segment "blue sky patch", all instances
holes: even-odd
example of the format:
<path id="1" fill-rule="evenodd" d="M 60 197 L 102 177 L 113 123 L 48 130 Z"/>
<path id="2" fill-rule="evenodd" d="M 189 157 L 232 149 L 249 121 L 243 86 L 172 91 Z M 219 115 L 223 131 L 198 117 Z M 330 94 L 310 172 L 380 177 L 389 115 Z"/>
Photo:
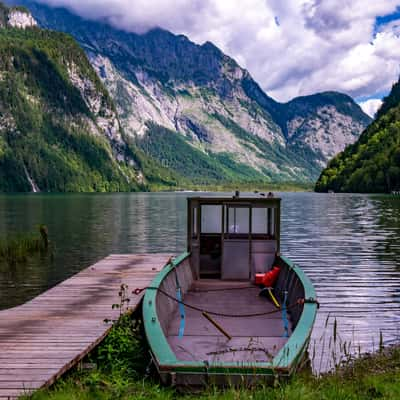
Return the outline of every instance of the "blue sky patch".
<path id="1" fill-rule="evenodd" d="M 377 16 L 375 20 L 374 33 L 374 37 L 378 31 L 379 32 L 381 26 L 383 26 L 391 22 L 398 20 L 399 20 L 400 23 L 400 6 L 396 7 L 396 11 L 390 14 L 383 16 Z"/>
<path id="2" fill-rule="evenodd" d="M 365 102 L 365 101 L 373 99 L 381 99 L 386 96 L 390 93 L 390 90 L 385 90 L 387 91 L 383 91 L 373 94 L 373 95 L 357 97 L 355 100 L 359 103 Z"/>

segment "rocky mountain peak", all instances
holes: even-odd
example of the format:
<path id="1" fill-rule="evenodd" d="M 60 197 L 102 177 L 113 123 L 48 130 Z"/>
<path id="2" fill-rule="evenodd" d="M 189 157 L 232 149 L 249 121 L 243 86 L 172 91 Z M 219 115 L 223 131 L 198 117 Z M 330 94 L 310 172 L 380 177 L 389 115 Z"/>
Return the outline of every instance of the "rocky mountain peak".
<path id="1" fill-rule="evenodd" d="M 27 10 L 21 9 L 11 9 L 8 16 L 8 25 L 11 27 L 23 29 L 34 27 L 38 25 L 36 21 L 31 14 Z"/>
<path id="2" fill-rule="evenodd" d="M 0 2 L 0 27 L 7 27 L 23 29 L 35 27 L 38 25 L 37 21 L 33 17 L 29 10 L 27 8 L 18 6 L 14 7 L 8 7 L 4 5 L 4 4 Z"/>

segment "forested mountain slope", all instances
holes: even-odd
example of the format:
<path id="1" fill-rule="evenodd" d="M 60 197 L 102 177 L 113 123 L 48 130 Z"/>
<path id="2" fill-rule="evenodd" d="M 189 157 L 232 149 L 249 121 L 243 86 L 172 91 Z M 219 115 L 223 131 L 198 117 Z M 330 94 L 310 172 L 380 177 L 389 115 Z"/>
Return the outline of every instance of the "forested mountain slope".
<path id="1" fill-rule="evenodd" d="M 393 87 L 389 96 L 385 98 L 382 106 L 377 114 L 377 118 L 362 134 L 356 143 L 347 147 L 342 153 L 329 162 L 328 166 L 322 173 L 316 185 L 316 191 L 326 191 L 331 190 L 339 192 L 389 192 L 393 190 L 400 190 L 400 82 L 397 82 Z"/>
<path id="2" fill-rule="evenodd" d="M 51 32 L 38 29 L 28 13 L 22 9 L 18 10 L 20 17 L 14 25 L 9 21 L 16 21 L 9 15 L 16 12 L 0 5 L 0 115 L 0 191 L 108 191 L 135 190 L 142 186 L 142 176 L 135 155 L 123 139 L 114 105 L 112 100 L 87 59 L 85 54 L 72 38 L 62 33 Z M 32 21 L 26 24 L 20 21 Z"/>
<path id="3" fill-rule="evenodd" d="M 152 163 L 169 168 L 171 172 L 190 182 L 202 184 L 225 182 L 285 182 L 289 181 L 308 182 L 315 180 L 328 159 L 355 141 L 371 120 L 350 97 L 339 93 L 330 92 L 297 98 L 286 104 L 279 103 L 265 94 L 249 73 L 210 42 L 198 46 L 182 35 L 176 35 L 161 29 L 155 29 L 143 34 L 123 32 L 101 22 L 85 20 L 62 8 L 52 8 L 29 0 L 13 1 L 28 6 L 42 27 L 64 31 L 73 35 L 85 50 L 93 66 L 114 100 L 121 125 L 127 135 Z"/>

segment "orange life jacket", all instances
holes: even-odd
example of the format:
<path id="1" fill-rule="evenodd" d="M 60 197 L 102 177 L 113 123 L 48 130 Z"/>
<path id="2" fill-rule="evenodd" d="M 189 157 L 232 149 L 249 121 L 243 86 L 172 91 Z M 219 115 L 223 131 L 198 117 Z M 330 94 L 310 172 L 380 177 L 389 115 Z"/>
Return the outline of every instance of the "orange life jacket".
<path id="1" fill-rule="evenodd" d="M 276 266 L 274 266 L 271 270 L 263 274 L 256 274 L 255 279 L 255 283 L 258 285 L 263 285 L 266 287 L 272 287 L 278 279 L 280 271 L 280 267 Z"/>

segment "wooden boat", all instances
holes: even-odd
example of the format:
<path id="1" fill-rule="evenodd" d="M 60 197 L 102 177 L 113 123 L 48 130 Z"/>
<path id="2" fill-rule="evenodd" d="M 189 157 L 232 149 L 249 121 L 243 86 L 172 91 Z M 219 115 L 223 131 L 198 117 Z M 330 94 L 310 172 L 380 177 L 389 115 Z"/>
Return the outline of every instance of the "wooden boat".
<path id="1" fill-rule="evenodd" d="M 297 369 L 305 357 L 317 310 L 313 285 L 301 269 L 280 253 L 280 199 L 273 197 L 241 197 L 237 195 L 229 198 L 203 197 L 188 198 L 187 252 L 169 261 L 146 290 L 143 302 L 143 315 L 145 331 L 154 361 L 163 383 L 182 386 L 188 385 L 249 383 L 260 380 L 266 381 L 280 377 L 288 377 Z M 280 271 L 270 295 L 260 296 L 260 288 L 254 284 L 256 278 L 270 270 L 274 266 L 279 266 Z M 274 303 L 275 298 L 278 302 L 279 309 Z"/>

